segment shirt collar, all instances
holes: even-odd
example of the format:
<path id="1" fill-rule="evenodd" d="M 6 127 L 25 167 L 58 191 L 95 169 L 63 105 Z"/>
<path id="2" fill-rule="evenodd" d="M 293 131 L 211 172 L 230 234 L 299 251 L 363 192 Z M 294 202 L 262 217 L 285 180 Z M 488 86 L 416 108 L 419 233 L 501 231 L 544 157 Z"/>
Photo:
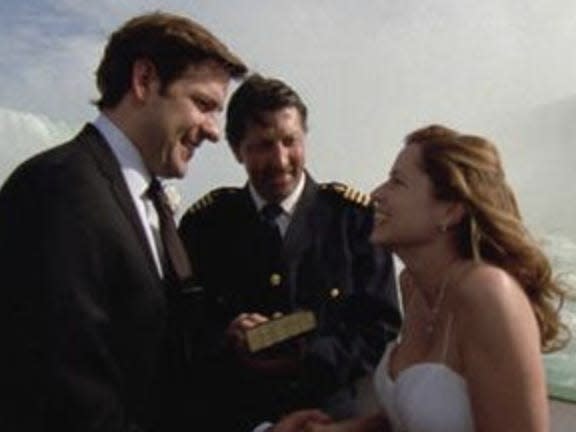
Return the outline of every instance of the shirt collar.
<path id="1" fill-rule="evenodd" d="M 141 154 L 135 146 L 121 130 L 105 115 L 101 113 L 96 119 L 93 124 L 105 138 L 121 166 L 121 170 L 131 194 L 137 197 L 143 197 L 151 181 L 151 176 L 144 164 Z"/>
<path id="2" fill-rule="evenodd" d="M 298 183 L 292 193 L 279 203 L 284 213 L 290 216 L 294 213 L 296 205 L 301 196 L 302 195 L 306 180 L 306 175 L 307 174 L 303 173 Z M 267 202 L 256 190 L 252 183 L 249 183 L 249 188 L 250 194 L 255 204 L 258 211 L 260 211 Z"/>

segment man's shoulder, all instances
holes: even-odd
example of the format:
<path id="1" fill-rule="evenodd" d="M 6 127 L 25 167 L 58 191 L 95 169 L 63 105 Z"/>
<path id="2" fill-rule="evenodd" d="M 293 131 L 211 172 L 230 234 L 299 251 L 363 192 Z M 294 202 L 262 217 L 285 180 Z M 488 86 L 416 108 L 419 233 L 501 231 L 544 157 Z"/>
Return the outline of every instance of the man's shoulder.
<path id="1" fill-rule="evenodd" d="M 94 164 L 91 164 L 92 160 L 82 146 L 77 145 L 78 141 L 78 135 L 68 141 L 43 150 L 31 156 L 19 164 L 9 176 L 6 183 L 20 183 L 37 184 L 40 188 L 50 187 L 61 184 L 67 186 L 82 181 L 87 166 L 94 168 Z"/>
<path id="2" fill-rule="evenodd" d="M 235 205 L 239 200 L 241 194 L 240 192 L 244 189 L 237 187 L 221 187 L 214 189 L 204 195 L 196 201 L 186 210 L 185 215 L 191 217 L 221 211 Z"/>
<path id="3" fill-rule="evenodd" d="M 350 207 L 362 210 L 371 211 L 373 204 L 369 195 L 349 185 L 339 182 L 333 181 L 319 184 L 319 194 L 333 204 L 344 207 Z"/>

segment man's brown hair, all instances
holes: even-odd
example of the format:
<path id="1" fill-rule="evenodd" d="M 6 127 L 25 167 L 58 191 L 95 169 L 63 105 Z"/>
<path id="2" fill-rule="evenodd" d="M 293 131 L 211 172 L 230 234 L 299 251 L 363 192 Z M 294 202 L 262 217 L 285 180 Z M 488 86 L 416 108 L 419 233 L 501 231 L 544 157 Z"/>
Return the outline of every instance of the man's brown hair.
<path id="1" fill-rule="evenodd" d="M 205 28 L 191 19 L 182 16 L 160 12 L 154 12 L 132 18 L 111 35 L 100 64 L 96 72 L 97 85 L 102 97 L 94 103 L 101 109 L 115 107 L 130 88 L 131 84 L 132 69 L 135 61 L 145 59 L 151 62 L 156 70 L 163 90 L 172 82 L 180 77 L 190 64 L 198 63 L 208 60 L 213 60 L 221 64 L 230 74 L 232 78 L 241 78 L 247 71 L 246 65 L 217 38 Z"/>

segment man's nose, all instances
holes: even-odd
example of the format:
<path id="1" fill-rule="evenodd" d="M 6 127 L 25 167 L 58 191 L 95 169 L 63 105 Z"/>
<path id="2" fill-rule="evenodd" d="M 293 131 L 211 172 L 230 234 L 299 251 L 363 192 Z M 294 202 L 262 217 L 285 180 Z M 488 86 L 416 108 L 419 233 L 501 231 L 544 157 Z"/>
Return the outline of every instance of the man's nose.
<path id="1" fill-rule="evenodd" d="M 280 140 L 275 142 L 272 149 L 272 161 L 276 167 L 282 167 L 282 168 L 287 166 L 289 162 L 288 151 Z"/>
<path id="2" fill-rule="evenodd" d="M 217 142 L 220 138 L 220 127 L 218 119 L 215 114 L 206 113 L 202 125 L 202 131 L 204 138 L 212 142 Z"/>

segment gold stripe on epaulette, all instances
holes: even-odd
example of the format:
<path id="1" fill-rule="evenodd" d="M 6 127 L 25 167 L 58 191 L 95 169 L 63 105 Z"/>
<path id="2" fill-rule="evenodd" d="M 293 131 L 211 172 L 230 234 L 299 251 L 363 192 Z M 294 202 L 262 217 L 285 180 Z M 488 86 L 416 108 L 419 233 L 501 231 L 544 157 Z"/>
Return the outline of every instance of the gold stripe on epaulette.
<path id="1" fill-rule="evenodd" d="M 349 186 L 346 187 L 345 198 L 348 200 L 353 201 L 353 198 L 354 190 Z"/>
<path id="2" fill-rule="evenodd" d="M 198 200 L 190 207 L 189 211 L 190 213 L 194 213 L 204 208 L 208 205 L 213 202 L 213 199 L 211 195 L 212 193 L 210 192 L 202 197 Z"/>
<path id="3" fill-rule="evenodd" d="M 372 200 L 369 194 L 364 194 L 363 199 L 361 203 L 364 206 L 368 207 L 372 205 Z"/>
<path id="4" fill-rule="evenodd" d="M 206 208 L 210 206 L 215 203 L 220 196 L 226 195 L 226 193 L 231 193 L 236 192 L 241 189 L 235 188 L 220 188 L 209 192 L 196 201 L 188 210 L 190 213 L 194 213 L 198 211 Z"/>
<path id="5" fill-rule="evenodd" d="M 345 192 L 348 187 L 346 185 L 338 183 L 328 183 L 326 184 L 322 184 L 321 187 L 323 189 L 328 189 L 333 190 L 342 194 Z"/>
<path id="6" fill-rule="evenodd" d="M 322 186 L 325 189 L 329 189 L 334 191 L 338 194 L 342 196 L 346 200 L 352 202 L 364 207 L 367 207 L 371 205 L 371 199 L 369 195 L 359 191 L 347 185 L 338 183 L 330 183 Z"/>

